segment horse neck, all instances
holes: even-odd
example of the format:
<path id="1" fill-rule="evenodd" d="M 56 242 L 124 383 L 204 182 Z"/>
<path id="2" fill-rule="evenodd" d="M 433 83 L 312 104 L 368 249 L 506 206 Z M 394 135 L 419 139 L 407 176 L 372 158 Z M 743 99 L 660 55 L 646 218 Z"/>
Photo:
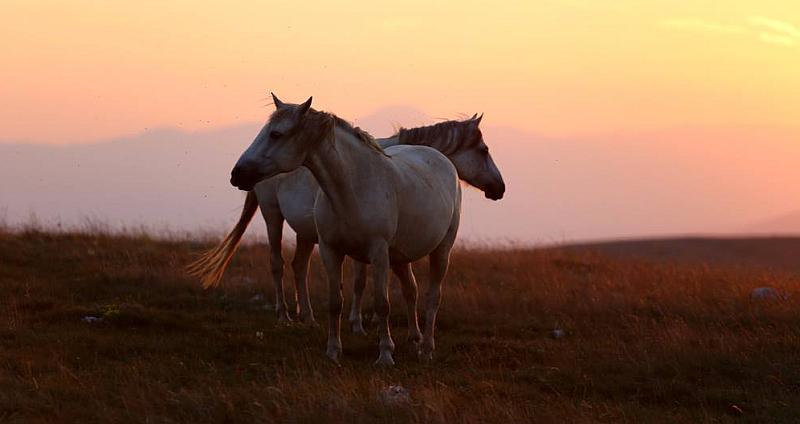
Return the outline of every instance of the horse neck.
<path id="1" fill-rule="evenodd" d="M 343 130 L 336 127 L 330 136 L 319 143 L 317 147 L 308 156 L 304 164 L 312 173 L 323 191 L 330 201 L 336 214 L 343 217 L 352 217 L 359 216 L 360 212 L 356 190 L 356 186 L 364 186 L 363 182 L 359 183 L 358 179 L 364 176 L 359 176 L 358 170 L 376 169 L 376 162 L 385 161 L 386 157 L 375 151 L 348 131 Z"/>

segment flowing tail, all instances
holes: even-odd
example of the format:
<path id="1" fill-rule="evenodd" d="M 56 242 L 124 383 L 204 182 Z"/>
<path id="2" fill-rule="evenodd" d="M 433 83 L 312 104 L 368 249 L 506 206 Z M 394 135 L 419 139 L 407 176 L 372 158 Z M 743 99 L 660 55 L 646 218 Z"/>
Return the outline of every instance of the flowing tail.
<path id="1" fill-rule="evenodd" d="M 204 289 L 208 289 L 219 285 L 225 270 L 229 264 L 239 245 L 242 237 L 248 225 L 258 208 L 258 202 L 254 191 L 248 191 L 241 215 L 237 223 L 231 232 L 215 247 L 205 252 L 195 261 L 188 265 L 186 269 L 190 275 L 200 278 Z"/>

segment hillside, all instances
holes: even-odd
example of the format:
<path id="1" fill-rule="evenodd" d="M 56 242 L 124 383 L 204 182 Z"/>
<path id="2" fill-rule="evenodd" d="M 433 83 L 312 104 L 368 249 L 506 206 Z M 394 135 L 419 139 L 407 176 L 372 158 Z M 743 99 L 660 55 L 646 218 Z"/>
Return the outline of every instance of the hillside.
<path id="1" fill-rule="evenodd" d="M 800 367 L 797 360 L 800 331 L 800 286 L 796 277 L 750 269 L 657 262 L 560 249 L 481 249 L 456 251 L 445 288 L 434 365 L 419 364 L 404 345 L 405 320 L 400 293 L 393 293 L 392 329 L 398 346 L 395 369 L 375 369 L 371 364 L 377 354 L 374 331 L 366 338 L 345 333 L 343 366 L 334 367 L 323 357 L 325 329 L 278 325 L 260 293 L 271 299 L 264 248 L 248 246 L 237 257 L 222 289 L 204 293 L 181 269 L 204 244 L 189 242 L 157 242 L 146 236 L 115 236 L 79 233 L 58 235 L 30 231 L 23 233 L 0 232 L 0 421 L 21 422 L 383 422 L 725 422 L 740 418 L 747 422 L 793 422 L 800 404 Z M 315 256 L 312 262 L 312 299 L 322 325 L 327 321 L 319 260 Z M 754 302 L 748 296 L 753 286 L 767 284 L 788 292 L 789 300 Z M 390 405 L 379 400 L 379 393 L 390 384 L 400 384 L 410 392 L 410 402 Z M 426 285 L 424 266 L 416 268 L 422 290 Z M 554 327 L 564 330 L 565 337 L 552 338 Z"/>
<path id="2" fill-rule="evenodd" d="M 684 238 L 674 238 L 612 241 L 570 245 L 564 248 L 574 251 L 589 251 L 598 252 L 612 257 L 645 259 L 669 263 L 692 264 L 708 264 L 735 268 L 756 269 L 800 273 L 800 237 L 772 237 L 726 238 L 686 237 Z"/>

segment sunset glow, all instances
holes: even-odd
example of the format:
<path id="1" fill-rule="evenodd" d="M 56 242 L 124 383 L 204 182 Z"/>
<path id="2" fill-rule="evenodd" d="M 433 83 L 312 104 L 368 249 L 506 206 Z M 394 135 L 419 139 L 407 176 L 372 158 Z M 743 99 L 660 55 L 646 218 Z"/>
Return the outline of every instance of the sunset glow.
<path id="1" fill-rule="evenodd" d="M 227 183 L 230 167 L 272 110 L 270 91 L 293 103 L 314 95 L 314 107 L 333 112 L 383 137 L 399 124 L 415 126 L 482 113 L 484 134 L 509 186 L 503 202 L 488 202 L 475 190 L 468 191 L 461 235 L 465 238 L 536 241 L 689 233 L 737 233 L 766 228 L 800 232 L 800 186 L 788 182 L 800 181 L 800 6 L 777 0 L 690 1 L 568 0 L 489 2 L 432 2 L 414 0 L 395 5 L 342 1 L 333 3 L 172 1 L 168 2 L 28 1 L 6 1 L 0 19 L 0 144 L 13 152 L 0 171 L 17 182 L 0 190 L 7 220 L 23 223 L 31 214 L 52 222 L 75 222 L 88 215 L 112 222 L 223 228 L 240 205 L 239 193 Z M 20 143 L 73 146 L 58 153 L 16 148 Z M 124 163 L 132 169 L 114 174 L 132 154 L 141 162 Z M 46 175 L 31 164 L 50 162 Z"/>
<path id="2" fill-rule="evenodd" d="M 785 1 L 728 0 L 723 8 L 711 1 L 602 1 L 574 0 L 531 2 L 404 2 L 401 7 L 347 1 L 300 5 L 294 2 L 257 2 L 231 7 L 225 2 L 173 1 L 169 2 L 5 1 L 0 21 L 0 82 L 0 139 L 7 141 L 27 140 L 50 143 L 85 142 L 164 126 L 195 130 L 263 120 L 268 90 L 292 100 L 314 95 L 318 105 L 353 119 L 385 105 L 409 104 L 440 118 L 483 110 L 490 122 L 550 136 L 631 133 L 678 127 L 772 127 L 798 135 L 796 118 L 800 105 L 800 7 Z"/>

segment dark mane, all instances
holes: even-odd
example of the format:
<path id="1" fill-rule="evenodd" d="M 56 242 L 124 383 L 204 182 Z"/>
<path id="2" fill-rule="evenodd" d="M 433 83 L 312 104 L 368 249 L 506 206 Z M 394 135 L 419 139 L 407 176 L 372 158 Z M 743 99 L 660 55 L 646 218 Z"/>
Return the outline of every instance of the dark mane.
<path id="1" fill-rule="evenodd" d="M 429 145 L 435 141 L 439 141 L 440 151 L 446 155 L 453 153 L 463 148 L 473 148 L 475 143 L 479 142 L 480 137 L 463 137 L 462 131 L 467 131 L 471 120 L 462 121 L 454 120 L 448 120 L 432 125 L 413 128 L 400 128 L 394 137 L 398 137 L 400 144 L 422 144 Z"/>
<path id="2" fill-rule="evenodd" d="M 373 136 L 366 131 L 358 127 L 354 127 L 351 123 L 339 117 L 332 113 L 310 109 L 303 118 L 302 125 L 305 130 L 313 132 L 315 137 L 324 138 L 333 130 L 334 126 L 345 130 L 367 146 L 380 153 L 385 154 L 383 150 L 375 140 Z M 293 112 L 289 109 L 277 109 L 272 115 L 271 119 L 279 119 L 284 114 L 290 114 Z"/>
<path id="3" fill-rule="evenodd" d="M 377 150 L 383 153 L 383 150 L 371 134 L 359 127 L 355 127 L 349 122 L 339 117 L 332 113 L 320 112 L 331 116 L 337 126 L 349 132 L 364 143 Z"/>

